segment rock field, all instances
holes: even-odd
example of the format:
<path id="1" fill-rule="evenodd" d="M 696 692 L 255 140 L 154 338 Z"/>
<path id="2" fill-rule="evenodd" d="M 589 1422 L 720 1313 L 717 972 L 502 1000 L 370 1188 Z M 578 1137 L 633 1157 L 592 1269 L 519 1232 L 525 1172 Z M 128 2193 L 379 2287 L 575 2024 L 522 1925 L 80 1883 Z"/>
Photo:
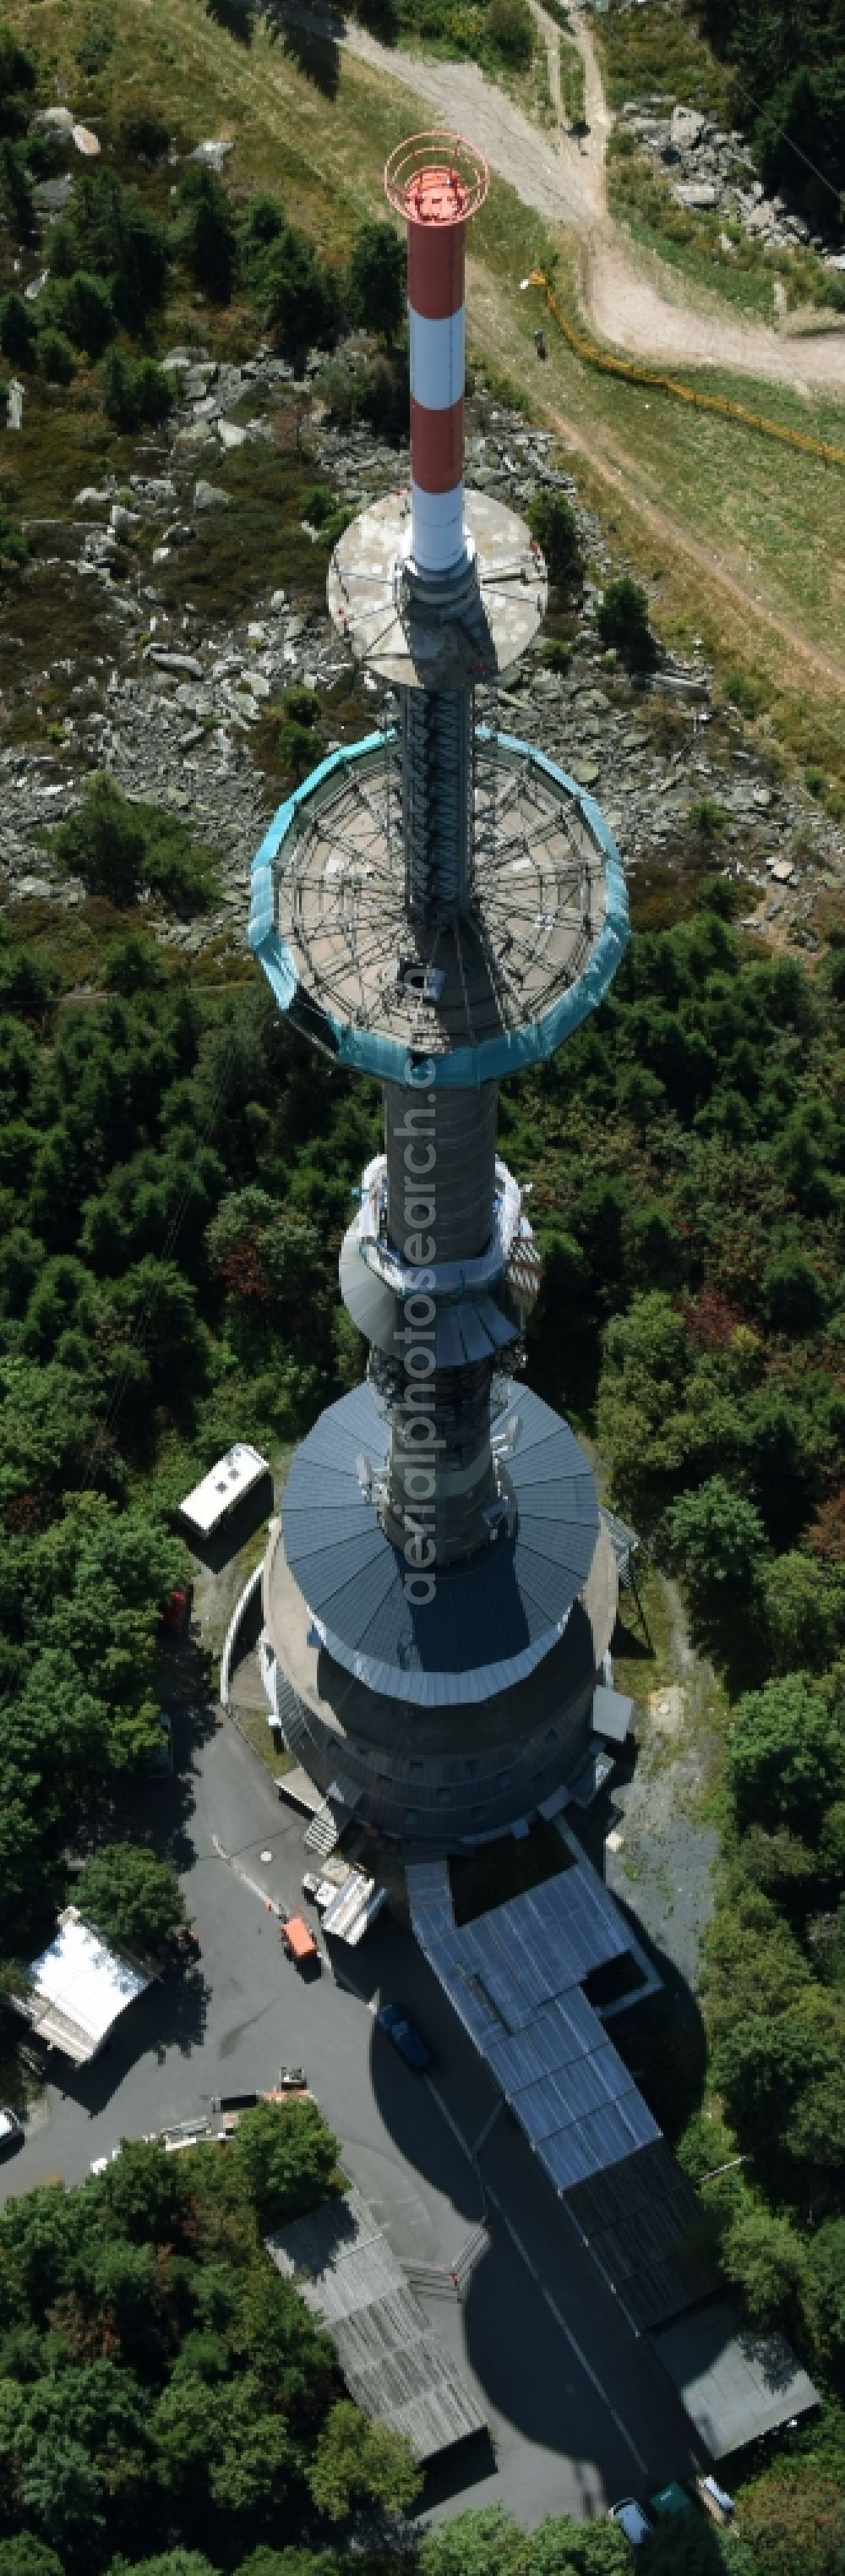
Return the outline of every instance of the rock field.
<path id="1" fill-rule="evenodd" d="M 661 92 L 625 102 L 621 112 L 623 124 L 636 136 L 642 150 L 659 162 L 677 201 L 690 209 L 717 210 L 767 247 L 786 250 L 810 244 L 836 268 L 845 267 L 845 258 L 832 252 L 800 215 L 790 210 L 782 197 L 767 198 L 743 134 L 723 131 L 715 119 L 675 102 Z"/>
<path id="2" fill-rule="evenodd" d="M 81 801 L 87 774 L 104 769 L 130 794 L 169 806 L 219 855 L 220 907 L 190 924 L 155 918 L 158 938 L 193 953 L 226 936 L 245 944 L 250 863 L 281 792 L 256 758 L 253 736 L 260 714 L 295 683 L 324 692 L 346 677 L 359 700 L 361 732 L 390 714 L 378 685 L 355 674 L 323 608 L 303 610 L 282 589 L 254 599 L 250 615 L 207 629 L 191 603 L 191 548 L 206 513 L 231 504 L 216 476 L 228 448 L 272 438 L 271 409 L 244 422 L 232 416 L 245 395 L 278 406 L 290 372 L 263 349 L 246 366 L 217 366 L 200 350 L 169 353 L 181 387 L 161 470 L 80 488 L 70 518 L 31 525 L 40 561 L 26 581 L 48 582 L 52 571 L 94 590 L 112 642 L 107 655 L 79 651 L 31 672 L 31 694 L 60 679 L 64 714 L 37 748 L 7 738 L 1 750 L 0 897 L 6 903 L 37 896 L 71 906 L 84 898 L 81 885 L 59 880 L 43 835 Z M 604 661 L 592 617 L 612 563 L 601 527 L 577 507 L 589 570 L 567 670 L 552 670 L 537 647 L 498 701 L 501 727 L 534 739 L 602 803 L 629 871 L 689 863 L 723 866 L 748 885 L 747 917 L 778 945 L 819 946 L 814 914 L 819 892 L 842 888 L 845 839 L 821 807 L 798 787 L 781 784 L 738 714 L 715 704 L 707 664 L 668 657 L 652 687 L 636 683 Z M 557 486 L 577 505 L 576 486 L 555 467 L 553 438 L 478 394 L 468 404 L 467 479 L 525 509 L 542 483 Z M 307 443 L 341 503 L 357 507 L 403 477 L 407 459 L 366 429 L 340 430 L 327 419 L 312 389 Z M 166 606 L 154 573 L 165 562 L 184 570 L 184 609 Z M 152 582 L 124 569 L 140 528 L 153 537 Z M 686 817 L 704 803 L 721 811 L 705 850 Z"/>

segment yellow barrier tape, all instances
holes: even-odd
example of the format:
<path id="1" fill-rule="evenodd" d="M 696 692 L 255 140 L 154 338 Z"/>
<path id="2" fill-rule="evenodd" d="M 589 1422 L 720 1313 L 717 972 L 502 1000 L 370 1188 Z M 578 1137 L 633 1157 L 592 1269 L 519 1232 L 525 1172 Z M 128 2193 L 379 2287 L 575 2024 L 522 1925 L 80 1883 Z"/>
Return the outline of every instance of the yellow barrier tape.
<path id="1" fill-rule="evenodd" d="M 615 356 L 603 350 L 580 333 L 565 317 L 543 272 L 533 271 L 526 283 L 542 288 L 548 308 L 565 339 L 579 357 L 602 372 L 651 389 L 662 390 L 688 405 L 741 423 L 766 436 L 830 463 L 845 467 L 845 452 L 799 431 L 774 421 L 726 398 L 695 390 L 670 377 Z"/>

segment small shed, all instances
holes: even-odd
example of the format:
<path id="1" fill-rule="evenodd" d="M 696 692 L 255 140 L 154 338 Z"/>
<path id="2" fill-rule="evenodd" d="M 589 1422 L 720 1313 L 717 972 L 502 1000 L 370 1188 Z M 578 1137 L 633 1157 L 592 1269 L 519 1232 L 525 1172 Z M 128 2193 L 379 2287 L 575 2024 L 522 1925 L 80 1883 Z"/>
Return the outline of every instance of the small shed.
<path id="1" fill-rule="evenodd" d="M 76 1906 L 68 1906 L 60 1915 L 52 1944 L 28 1967 L 29 1992 L 23 1994 L 7 1991 L 7 2003 L 27 2019 L 40 2040 L 82 2065 L 96 2055 L 122 2013 L 145 1991 L 151 1979 L 140 1968 L 104 1943 L 98 1934 L 83 1921 Z"/>
<path id="2" fill-rule="evenodd" d="M 630 1729 L 634 1703 L 631 1698 L 604 1684 L 600 1684 L 594 1689 L 591 1720 L 593 1732 L 608 1741 L 620 1745 L 624 1745 Z"/>
<path id="3" fill-rule="evenodd" d="M 269 1462 L 248 1443 L 236 1443 L 186 1496 L 179 1505 L 179 1518 L 206 1540 L 219 1530 L 230 1514 L 270 1476 Z"/>

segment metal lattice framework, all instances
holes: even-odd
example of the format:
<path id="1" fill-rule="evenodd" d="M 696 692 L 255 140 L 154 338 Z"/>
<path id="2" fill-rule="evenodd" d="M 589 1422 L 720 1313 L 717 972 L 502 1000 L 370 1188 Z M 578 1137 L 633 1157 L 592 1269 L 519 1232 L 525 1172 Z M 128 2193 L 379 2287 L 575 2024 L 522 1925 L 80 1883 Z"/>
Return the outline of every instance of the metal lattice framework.
<path id="1" fill-rule="evenodd" d="M 575 789 L 530 750 L 498 732 L 493 700 L 474 736 L 471 893 L 464 919 L 410 935 L 406 913 L 401 828 L 401 784 L 396 738 L 391 732 L 368 762 L 342 774 L 332 793 L 300 804 L 276 866 L 276 927 L 294 953 L 302 982 L 322 1008 L 361 1029 L 385 1026 L 411 1046 L 423 1044 L 434 1052 L 539 1018 L 583 971 L 603 917 L 603 853 Z"/>

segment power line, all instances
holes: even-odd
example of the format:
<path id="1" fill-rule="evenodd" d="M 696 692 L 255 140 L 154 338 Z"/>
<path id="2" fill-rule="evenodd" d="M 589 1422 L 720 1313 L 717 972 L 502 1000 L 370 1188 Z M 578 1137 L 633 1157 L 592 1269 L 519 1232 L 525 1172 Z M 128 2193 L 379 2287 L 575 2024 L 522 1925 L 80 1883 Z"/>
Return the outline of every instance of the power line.
<path id="1" fill-rule="evenodd" d="M 778 140 L 786 144 L 788 150 L 793 152 L 837 201 L 838 207 L 842 206 L 843 192 L 827 177 L 784 129 L 776 125 L 773 130 Z M 739 94 L 751 104 L 760 116 L 769 112 L 763 102 L 759 102 L 736 75 L 732 74 L 733 83 Z"/>

